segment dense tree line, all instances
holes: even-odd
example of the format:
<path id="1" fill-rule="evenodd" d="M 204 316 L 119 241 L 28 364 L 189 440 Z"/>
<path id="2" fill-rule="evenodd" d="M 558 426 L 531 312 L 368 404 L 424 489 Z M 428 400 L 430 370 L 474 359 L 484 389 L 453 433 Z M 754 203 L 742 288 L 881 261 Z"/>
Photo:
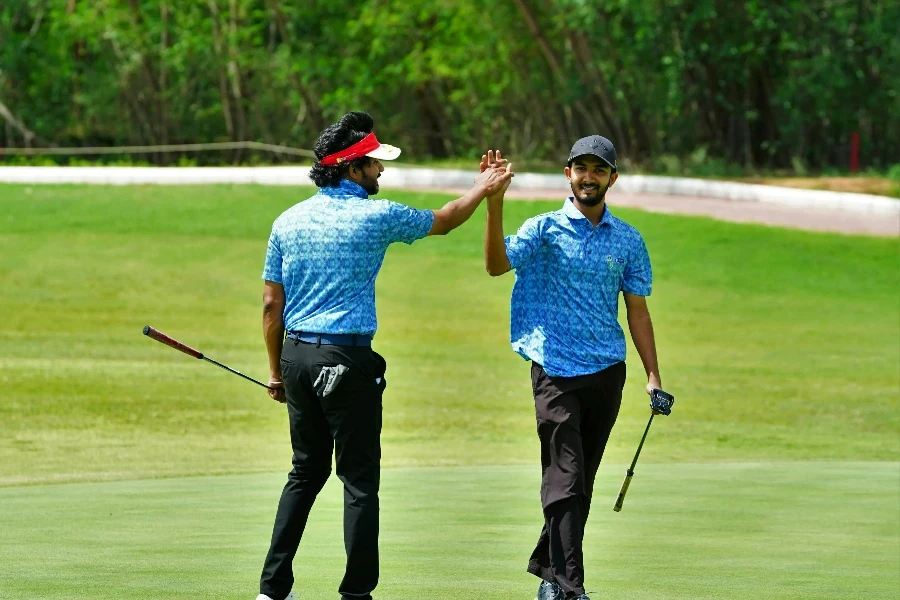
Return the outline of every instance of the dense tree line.
<path id="1" fill-rule="evenodd" d="M 860 133 L 863 165 L 886 168 L 900 160 L 900 2 L 889 0 L 603 0 L 355 0 L 0 0 L 0 146 L 138 145 L 245 140 L 310 148 L 319 130 L 345 111 L 360 108 L 375 115 L 378 135 L 404 147 L 407 158 L 471 156 L 492 143 L 525 160 L 558 159 L 576 137 L 596 132 L 608 135 L 632 163 L 647 164 L 663 155 L 698 155 L 755 168 L 777 168 L 803 164 L 813 169 L 846 167 L 851 134 Z M 219 159 L 242 160 L 237 153 Z"/>

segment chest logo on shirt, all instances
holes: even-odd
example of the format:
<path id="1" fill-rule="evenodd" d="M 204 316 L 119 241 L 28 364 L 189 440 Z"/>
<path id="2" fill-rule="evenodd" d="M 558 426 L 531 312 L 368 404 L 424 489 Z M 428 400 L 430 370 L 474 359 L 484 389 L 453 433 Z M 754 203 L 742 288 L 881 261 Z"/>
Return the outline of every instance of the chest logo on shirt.
<path id="1" fill-rule="evenodd" d="M 606 259 L 609 269 L 618 272 L 623 272 L 625 267 L 626 262 L 624 258 L 618 257 L 614 257 L 611 255 L 607 255 Z"/>

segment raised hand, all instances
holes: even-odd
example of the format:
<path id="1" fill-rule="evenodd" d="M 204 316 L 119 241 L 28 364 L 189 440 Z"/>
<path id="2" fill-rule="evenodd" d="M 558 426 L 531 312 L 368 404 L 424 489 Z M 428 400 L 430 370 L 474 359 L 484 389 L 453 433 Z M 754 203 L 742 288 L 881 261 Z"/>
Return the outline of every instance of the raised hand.
<path id="1" fill-rule="evenodd" d="M 488 166 L 475 178 L 475 184 L 485 187 L 485 196 L 489 197 L 499 193 L 505 192 L 514 174 L 512 170 L 512 165 L 505 160 L 501 159 L 501 161 L 493 161 L 494 166 Z"/>
<path id="2" fill-rule="evenodd" d="M 509 161 L 502 159 L 500 150 L 496 150 L 496 155 L 493 150 L 489 150 L 487 154 L 481 156 L 480 171 L 478 172 L 484 172 L 487 168 L 491 168 L 504 165 Z"/>
<path id="3" fill-rule="evenodd" d="M 507 160 L 502 158 L 501 150 L 488 150 L 487 154 L 482 156 L 479 169 L 482 174 L 489 169 L 500 169 L 512 173 L 511 165 Z M 489 202 L 493 202 L 502 201 L 503 197 L 511 182 L 511 177 L 508 177 L 500 187 L 494 187 L 485 195 Z M 478 182 L 478 178 L 476 178 L 476 185 Z"/>
<path id="4" fill-rule="evenodd" d="M 489 202 L 502 202 L 505 194 L 511 183 L 511 178 L 507 179 L 503 186 L 497 191 L 492 194 L 487 195 L 486 197 Z"/>

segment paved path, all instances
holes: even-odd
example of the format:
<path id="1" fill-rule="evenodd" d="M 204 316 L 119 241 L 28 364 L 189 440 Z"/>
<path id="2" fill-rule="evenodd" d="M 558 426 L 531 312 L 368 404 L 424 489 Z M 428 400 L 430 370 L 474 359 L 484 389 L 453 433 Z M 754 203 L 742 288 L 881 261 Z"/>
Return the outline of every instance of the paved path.
<path id="1" fill-rule="evenodd" d="M 611 190 L 608 194 L 607 199 L 611 207 L 624 206 L 655 212 L 674 214 L 700 215 L 726 221 L 754 223 L 807 230 L 835 232 L 887 237 L 900 237 L 900 216 L 855 214 L 837 210 L 817 210 L 766 203 L 680 196 L 617 193 Z M 507 199 L 526 200 L 562 200 L 566 194 L 543 190 L 511 190 L 507 192 Z M 426 192 L 444 192 L 462 195 L 468 189 L 458 188 L 430 188 L 417 188 Z M 388 189 L 384 197 L 390 197 Z"/>

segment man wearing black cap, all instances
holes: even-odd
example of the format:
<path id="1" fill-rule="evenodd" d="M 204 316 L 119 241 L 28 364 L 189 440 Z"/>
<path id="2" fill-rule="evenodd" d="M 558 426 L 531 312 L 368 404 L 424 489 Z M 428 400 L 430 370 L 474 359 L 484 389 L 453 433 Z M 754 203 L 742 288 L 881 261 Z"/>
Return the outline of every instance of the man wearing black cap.
<path id="1" fill-rule="evenodd" d="M 612 215 L 605 202 L 605 194 L 617 179 L 616 151 L 609 139 L 596 135 L 578 140 L 572 148 L 564 171 L 573 192 L 560 210 L 527 219 L 515 235 L 504 238 L 502 227 L 502 206 L 505 187 L 489 197 L 485 251 L 486 268 L 493 277 L 516 269 L 516 279 L 511 302 L 511 341 L 514 350 L 532 363 L 531 375 L 542 464 L 541 498 L 545 522 L 527 569 L 542 580 L 538 590 L 538 600 L 588 599 L 585 594 L 582 543 L 596 474 L 620 405 L 626 374 L 624 333 L 618 323 L 618 295 L 623 292 L 630 332 L 647 376 L 647 392 L 661 387 L 652 324 L 645 299 L 651 292 L 652 274 L 647 250 L 639 231 Z"/>
<path id="2" fill-rule="evenodd" d="M 350 112 L 322 132 L 313 148 L 317 159 L 309 175 L 319 189 L 318 194 L 290 208 L 275 220 L 268 243 L 264 269 L 263 330 L 270 365 L 269 396 L 287 404 L 294 464 L 279 501 L 270 545 L 261 576 L 258 600 L 292 600 L 293 561 L 315 499 L 330 476 L 333 454 L 336 474 L 344 486 L 344 540 L 347 558 L 345 575 L 338 590 L 343 600 L 370 600 L 379 578 L 379 499 L 382 411 L 382 395 L 386 387 L 384 359 L 371 348 L 377 325 L 375 306 L 375 282 L 389 245 L 396 242 L 410 244 L 429 235 L 445 235 L 466 221 L 485 197 L 501 189 L 513 175 L 511 168 L 489 150 L 473 187 L 466 194 L 437 210 L 418 210 L 399 203 L 368 198 L 378 192 L 383 160 L 394 160 L 401 151 L 376 139 L 372 116 L 362 112 Z M 311 598 L 324 598 L 323 591 L 313 591 Z"/>

